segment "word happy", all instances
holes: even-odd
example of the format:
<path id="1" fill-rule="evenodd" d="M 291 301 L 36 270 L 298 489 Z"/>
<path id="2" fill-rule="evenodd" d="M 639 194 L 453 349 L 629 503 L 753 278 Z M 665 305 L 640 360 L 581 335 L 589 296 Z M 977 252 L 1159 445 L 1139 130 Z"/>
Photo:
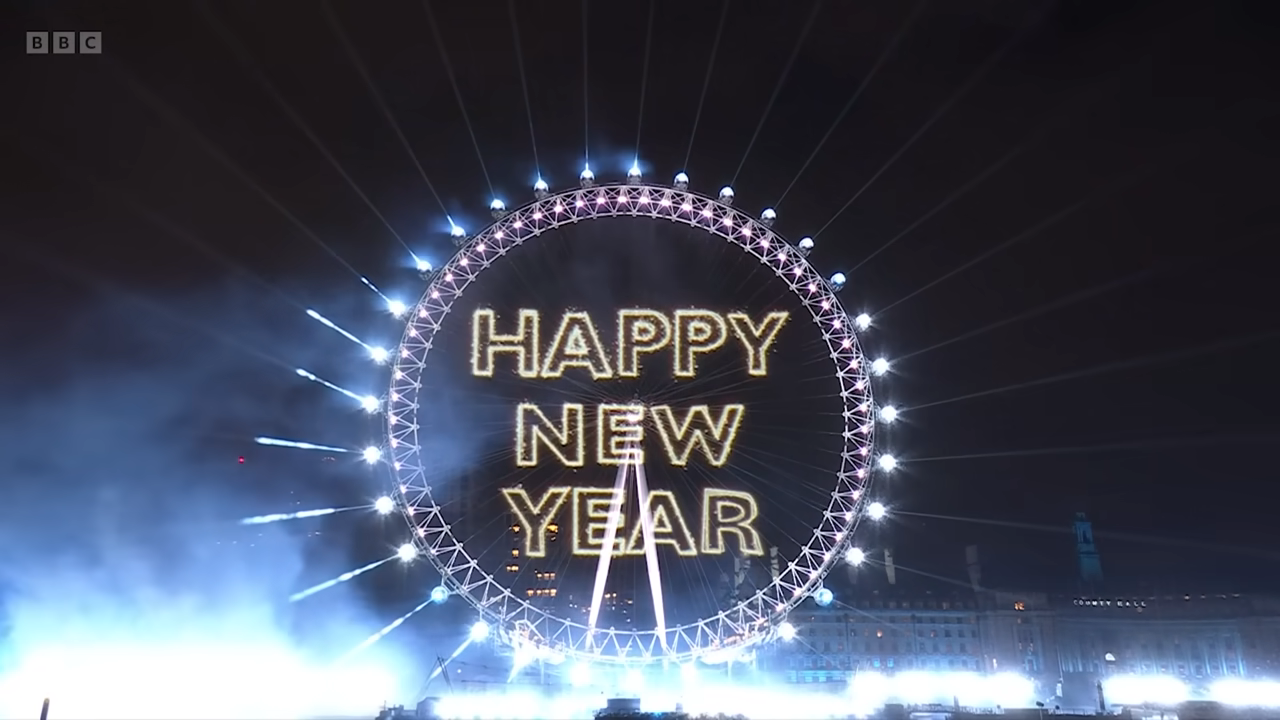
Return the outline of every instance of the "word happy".
<path id="1" fill-rule="evenodd" d="M 586 372 L 596 381 L 640 377 L 642 356 L 670 350 L 675 379 L 696 378 L 698 356 L 721 349 L 733 337 L 743 347 L 749 376 L 764 377 L 768 375 L 768 352 L 790 315 L 786 311 L 768 313 L 758 323 L 745 313 L 721 313 L 699 309 L 678 310 L 669 315 L 652 309 L 626 309 L 617 311 L 615 352 L 609 353 L 590 314 L 579 311 L 564 312 L 548 346 L 541 345 L 542 319 L 538 310 L 519 309 L 514 332 L 499 333 L 495 311 L 481 308 L 473 314 L 471 358 L 473 376 L 493 377 L 498 356 L 510 356 L 517 375 L 527 379 L 557 379 L 572 369 Z M 711 466 L 726 464 L 746 409 L 742 404 L 727 405 L 714 412 L 708 405 L 696 405 L 679 412 L 668 406 L 605 403 L 595 407 L 595 458 L 598 465 L 641 464 L 645 457 L 643 445 L 646 418 L 656 430 L 669 463 L 676 466 L 685 466 L 696 448 Z M 520 403 L 516 411 L 516 451 L 518 467 L 538 466 L 543 449 L 566 467 L 583 467 L 586 460 L 586 407 L 572 402 L 562 405 L 556 421 L 536 404 Z"/>
<path id="2" fill-rule="evenodd" d="M 624 512 L 627 499 L 623 492 L 610 488 L 572 487 L 551 487 L 536 500 L 523 488 L 503 488 L 503 496 L 517 521 L 526 558 L 546 557 L 548 529 L 562 513 L 566 504 L 571 505 L 574 556 L 600 556 L 608 543 L 609 517 L 616 516 L 611 556 L 643 555 L 646 551 L 644 522 L 630 520 Z M 703 489 L 701 521 L 696 538 L 674 494 L 670 491 L 656 490 L 648 492 L 647 509 L 651 522 L 653 544 L 671 546 L 680 557 L 724 554 L 728 537 L 736 539 L 738 555 L 763 556 L 764 548 L 760 533 L 754 526 L 758 513 L 757 501 L 749 493 L 717 489 Z"/>

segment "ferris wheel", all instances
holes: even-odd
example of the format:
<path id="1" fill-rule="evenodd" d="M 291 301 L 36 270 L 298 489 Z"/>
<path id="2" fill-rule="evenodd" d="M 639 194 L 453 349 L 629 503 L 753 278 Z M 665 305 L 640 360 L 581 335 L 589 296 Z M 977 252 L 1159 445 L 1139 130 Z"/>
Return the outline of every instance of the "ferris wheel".
<path id="1" fill-rule="evenodd" d="M 473 235 L 452 224 L 456 254 L 437 268 L 420 265 L 428 284 L 418 304 L 406 308 L 407 325 L 393 360 L 386 406 L 386 453 L 397 487 L 397 503 L 411 527 L 413 553 L 430 561 L 444 578 L 435 600 L 447 594 L 465 599 L 478 613 L 474 636 L 493 635 L 516 651 L 517 662 L 643 664 L 733 661 L 763 642 L 795 635 L 787 615 L 806 599 L 831 603 L 824 580 L 836 565 L 864 561 L 855 535 L 861 519 L 885 513 L 870 493 L 874 476 L 894 470 L 896 459 L 875 449 L 876 424 L 893 422 L 897 411 L 873 402 L 872 379 L 888 372 L 888 362 L 864 357 L 858 336 L 871 328 L 871 317 L 847 313 L 838 296 L 847 281 L 842 273 L 823 275 L 811 265 L 812 238 L 790 243 L 772 230 L 777 215 L 770 208 L 753 217 L 734 206 L 734 189 L 725 186 L 713 198 L 689 190 L 689 177 L 681 172 L 670 186 L 647 183 L 636 166 L 621 183 L 601 183 L 585 168 L 576 188 L 555 192 L 538 179 L 532 202 L 511 210 L 495 199 L 490 207 L 494 222 Z M 811 358 L 834 388 L 831 428 L 836 458 L 822 473 L 825 501 L 812 504 L 806 536 L 784 554 L 766 546 L 748 525 L 761 511 L 759 497 L 709 486 L 702 491 L 702 526 L 697 534 L 649 478 L 656 457 L 682 469 L 703 455 L 707 466 L 723 466 L 748 403 L 730 403 L 716 413 L 706 404 L 687 411 L 683 421 L 642 387 L 624 398 L 592 387 L 589 392 L 608 401 L 586 411 L 581 404 L 564 403 L 557 414 L 517 398 L 516 455 L 505 497 L 526 555 L 546 558 L 545 538 L 561 516 L 573 515 L 574 563 L 591 565 L 576 603 L 549 604 L 534 588 L 519 588 L 490 557 L 491 548 L 460 528 L 487 514 L 457 499 L 438 473 L 442 443 L 434 435 L 452 406 L 438 397 L 453 382 L 433 380 L 439 354 L 453 351 L 446 334 L 470 338 L 472 378 L 506 377 L 529 387 L 576 372 L 595 381 L 638 375 L 643 354 L 672 348 L 676 379 L 693 380 L 699 360 L 737 336 L 748 367 L 731 382 L 744 383 L 767 376 L 768 355 L 788 312 L 768 313 L 762 318 L 693 309 L 669 311 L 623 307 L 617 314 L 617 357 L 605 347 L 588 312 L 565 310 L 553 334 L 534 309 L 500 315 L 474 302 L 486 275 L 513 262 L 528 247 L 588 225 L 624 222 L 641 233 L 610 235 L 607 242 L 627 243 L 677 226 L 675 242 L 717 243 L 789 293 L 797 325 L 806 313 L 820 358 Z M 683 558 L 720 551 L 726 536 L 736 536 L 742 555 L 762 558 L 767 576 L 699 617 L 676 618 L 660 577 Z M 626 560 L 647 578 L 648 592 L 627 601 L 652 605 L 644 621 L 619 626 L 601 620 L 611 575 Z M 550 459 L 560 477 L 588 466 L 589 447 L 613 476 L 613 487 L 576 488 L 554 479 L 537 492 L 524 478 Z M 584 513 L 595 513 L 595 551 L 579 553 L 579 524 Z M 662 446 L 645 457 L 645 428 Z M 586 415 L 594 414 L 600 437 L 590 440 Z M 551 271 L 531 282 L 566 283 Z"/>

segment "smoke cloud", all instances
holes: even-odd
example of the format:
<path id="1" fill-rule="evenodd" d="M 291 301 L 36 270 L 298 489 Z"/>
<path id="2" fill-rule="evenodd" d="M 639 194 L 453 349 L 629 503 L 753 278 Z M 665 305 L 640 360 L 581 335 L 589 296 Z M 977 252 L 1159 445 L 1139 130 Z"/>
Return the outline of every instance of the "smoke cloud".
<path id="1" fill-rule="evenodd" d="M 353 583 L 323 592 L 312 611 L 284 600 L 298 588 L 353 568 L 375 518 L 361 513 L 247 528 L 235 522 L 246 515 L 366 502 L 382 483 L 355 459 L 326 463 L 316 454 L 253 447 L 247 440 L 259 432 L 344 444 L 359 442 L 369 421 L 339 395 L 301 382 L 267 355 L 312 368 L 337 382 L 366 383 L 373 392 L 384 381 L 350 349 L 307 324 L 299 309 L 264 301 L 261 292 L 228 287 L 154 301 L 116 298 L 84 304 L 43 342 L 7 354 L 0 393 L 6 399 L 0 429 L 0 717 L 33 717 L 43 697 L 51 697 L 51 717 L 265 718 L 344 714 L 371 716 L 383 701 L 407 701 L 403 691 L 417 673 L 391 637 L 337 667 L 332 661 L 405 610 L 396 606 L 379 610 L 368 589 Z M 242 466 L 236 456 L 253 454 Z"/>

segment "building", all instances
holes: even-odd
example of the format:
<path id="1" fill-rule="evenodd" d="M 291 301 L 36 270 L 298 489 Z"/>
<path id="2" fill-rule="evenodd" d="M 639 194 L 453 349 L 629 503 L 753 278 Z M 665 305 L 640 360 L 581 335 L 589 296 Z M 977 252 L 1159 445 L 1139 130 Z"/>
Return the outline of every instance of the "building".
<path id="1" fill-rule="evenodd" d="M 1061 598 L 1051 614 L 1057 637 L 1057 663 L 1061 673 L 1168 675 L 1192 682 L 1231 678 L 1280 676 L 1280 599 L 1233 594 L 1232 595 L 1115 596 Z"/>
<path id="2" fill-rule="evenodd" d="M 514 591 L 523 592 L 528 600 L 536 605 L 548 607 L 563 605 L 554 600 L 560 597 L 560 585 L 569 552 L 561 541 L 560 525 L 554 522 L 547 525 L 545 532 L 545 555 L 541 557 L 525 557 L 526 540 L 523 527 L 513 512 L 507 512 L 507 532 L 509 555 L 502 570 L 507 579 L 505 584 Z"/>
<path id="3" fill-rule="evenodd" d="M 1044 593 L 1001 591 L 978 589 L 975 593 L 980 609 L 978 620 L 983 643 L 981 668 L 987 672 L 1015 672 L 1034 679 L 1049 681 L 1058 672 L 1054 650 L 1057 640 L 1057 628 L 1053 621 L 1053 605 Z"/>
<path id="4" fill-rule="evenodd" d="M 876 589 L 863 596 L 823 608 L 809 601 L 791 616 L 798 632 L 794 641 L 776 645 L 761 661 L 791 683 L 847 683 L 856 672 L 866 670 L 887 672 L 921 670 L 979 671 L 982 661 L 982 642 L 978 608 L 975 598 L 961 593 L 913 593 Z"/>
<path id="5" fill-rule="evenodd" d="M 798 636 L 763 653 L 760 662 L 790 683 L 845 683 L 861 669 L 890 673 L 914 670 L 1012 672 L 1034 679 L 1043 697 L 1061 695 L 1063 686 L 1082 687 L 1090 695 L 1097 681 L 1113 674 L 1174 676 L 1193 687 L 1204 687 L 1221 678 L 1280 679 L 1280 597 L 1241 594 L 1122 592 L 1114 581 L 1104 584 L 1092 527 L 1082 515 L 1074 522 L 1081 593 L 1063 594 L 984 587 L 976 548 L 967 549 L 968 583 L 895 574 L 892 556 L 858 569 L 857 583 L 844 582 L 838 573 L 827 580 L 837 599 L 825 608 L 809 600 L 790 616 Z"/>

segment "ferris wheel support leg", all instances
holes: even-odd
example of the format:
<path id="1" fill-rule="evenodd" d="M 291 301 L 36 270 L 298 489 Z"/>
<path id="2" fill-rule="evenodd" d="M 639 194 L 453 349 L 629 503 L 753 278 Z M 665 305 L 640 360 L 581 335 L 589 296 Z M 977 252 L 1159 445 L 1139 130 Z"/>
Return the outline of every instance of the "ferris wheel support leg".
<path id="1" fill-rule="evenodd" d="M 668 647 L 666 633 L 665 612 L 660 571 L 656 547 L 653 517 L 648 499 L 649 492 L 643 464 L 636 463 L 635 467 L 639 514 L 645 547 L 645 552 L 648 574 L 657 632 L 660 644 L 665 651 Z"/>
<path id="2" fill-rule="evenodd" d="M 588 643 L 594 643 L 594 635 L 608 578 L 611 561 L 614 554 L 618 529 L 621 522 L 622 507 L 625 495 L 630 464 L 625 463 L 618 466 L 613 494 L 606 523 L 605 532 L 601 546 L 595 581 L 589 613 L 588 626 Z"/>

